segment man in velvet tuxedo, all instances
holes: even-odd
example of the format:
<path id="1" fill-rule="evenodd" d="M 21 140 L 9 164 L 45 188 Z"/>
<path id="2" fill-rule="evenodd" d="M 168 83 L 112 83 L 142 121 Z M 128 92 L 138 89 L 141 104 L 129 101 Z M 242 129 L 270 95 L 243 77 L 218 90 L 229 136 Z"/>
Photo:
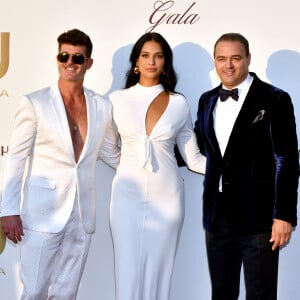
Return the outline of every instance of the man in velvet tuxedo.
<path id="1" fill-rule="evenodd" d="M 277 299 L 277 283 L 279 248 L 289 242 L 293 228 L 297 222 L 296 210 L 299 165 L 298 158 L 296 128 L 292 102 L 288 93 L 259 79 L 256 74 L 248 71 L 251 58 L 248 41 L 241 35 L 236 33 L 229 33 L 221 36 L 215 44 L 214 51 L 215 69 L 221 80 L 221 85 L 205 93 L 200 97 L 195 129 L 200 149 L 207 158 L 207 163 L 203 196 L 203 219 L 206 236 L 207 255 L 212 286 L 212 300 L 229 300 L 238 299 L 241 266 L 243 265 L 247 299 Z"/>
<path id="2" fill-rule="evenodd" d="M 76 28 L 61 34 L 58 38 L 58 49 L 57 62 L 59 78 L 57 83 L 22 97 L 16 114 L 14 127 L 3 179 L 2 207 L 1 214 L 3 231 L 8 239 L 16 243 L 20 243 L 21 255 L 21 278 L 24 286 L 21 297 L 22 300 L 44 300 L 48 299 L 65 300 L 75 299 L 88 254 L 92 235 L 95 231 L 96 181 L 96 160 L 101 159 L 114 168 L 118 165 L 120 152 L 117 146 L 117 137 L 112 124 L 111 103 L 83 85 L 86 72 L 93 65 L 92 52 L 92 43 L 88 35 Z"/>

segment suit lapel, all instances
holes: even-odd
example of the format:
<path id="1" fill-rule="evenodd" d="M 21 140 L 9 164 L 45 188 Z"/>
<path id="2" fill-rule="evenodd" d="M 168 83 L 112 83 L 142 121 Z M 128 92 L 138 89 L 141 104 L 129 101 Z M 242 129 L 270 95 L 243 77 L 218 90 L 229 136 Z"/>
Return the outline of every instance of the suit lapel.
<path id="1" fill-rule="evenodd" d="M 88 148 L 89 143 L 90 144 L 92 136 L 93 136 L 96 122 L 97 106 L 96 108 L 97 102 L 93 99 L 93 95 L 88 90 L 84 88 L 84 92 L 86 101 L 87 115 L 87 134 L 85 142 L 80 156 L 78 162 L 79 164 L 87 152 Z"/>
<path id="2" fill-rule="evenodd" d="M 51 93 L 50 97 L 51 105 L 57 120 L 57 123 L 60 128 L 62 135 L 62 140 L 66 145 L 73 159 L 75 159 L 72 141 L 70 133 L 69 125 L 67 119 L 65 108 L 63 102 L 63 100 L 59 91 L 58 85 L 56 84 L 51 87 L 50 92 Z"/>

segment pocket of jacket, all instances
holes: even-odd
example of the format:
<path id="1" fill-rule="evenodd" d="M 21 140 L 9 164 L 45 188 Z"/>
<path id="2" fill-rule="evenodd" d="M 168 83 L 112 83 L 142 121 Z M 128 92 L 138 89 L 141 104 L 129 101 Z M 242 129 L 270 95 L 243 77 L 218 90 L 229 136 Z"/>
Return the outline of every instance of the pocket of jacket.
<path id="1" fill-rule="evenodd" d="M 54 181 L 50 179 L 42 177 L 37 176 L 33 176 L 28 179 L 28 183 L 29 185 L 44 188 L 54 190 L 56 187 L 56 185 Z"/>

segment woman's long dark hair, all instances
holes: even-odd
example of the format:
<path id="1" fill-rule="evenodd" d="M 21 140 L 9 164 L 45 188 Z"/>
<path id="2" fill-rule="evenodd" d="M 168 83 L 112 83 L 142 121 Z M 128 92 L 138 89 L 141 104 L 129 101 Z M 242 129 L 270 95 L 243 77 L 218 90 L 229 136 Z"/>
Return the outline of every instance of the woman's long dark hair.
<path id="1" fill-rule="evenodd" d="M 166 91 L 171 92 L 175 92 L 175 88 L 177 81 L 177 77 L 173 65 L 173 56 L 172 49 L 164 38 L 158 33 L 152 32 L 148 32 L 141 36 L 137 41 L 133 47 L 130 57 L 131 66 L 126 75 L 126 83 L 125 88 L 128 88 L 134 85 L 139 81 L 140 74 L 134 74 L 134 69 L 136 66 L 137 59 L 139 58 L 143 46 L 144 46 L 145 42 L 152 41 L 159 43 L 162 49 L 165 61 L 164 64 L 164 72 L 160 76 L 160 82 L 163 86 Z"/>

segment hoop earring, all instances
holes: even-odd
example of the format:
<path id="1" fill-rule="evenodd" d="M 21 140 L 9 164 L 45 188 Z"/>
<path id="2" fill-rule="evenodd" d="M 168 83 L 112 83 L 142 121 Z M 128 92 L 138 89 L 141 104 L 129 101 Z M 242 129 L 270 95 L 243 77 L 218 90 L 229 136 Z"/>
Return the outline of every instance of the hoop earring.
<path id="1" fill-rule="evenodd" d="M 139 68 L 138 66 L 135 66 L 134 71 L 135 74 L 139 74 L 140 73 Z"/>

